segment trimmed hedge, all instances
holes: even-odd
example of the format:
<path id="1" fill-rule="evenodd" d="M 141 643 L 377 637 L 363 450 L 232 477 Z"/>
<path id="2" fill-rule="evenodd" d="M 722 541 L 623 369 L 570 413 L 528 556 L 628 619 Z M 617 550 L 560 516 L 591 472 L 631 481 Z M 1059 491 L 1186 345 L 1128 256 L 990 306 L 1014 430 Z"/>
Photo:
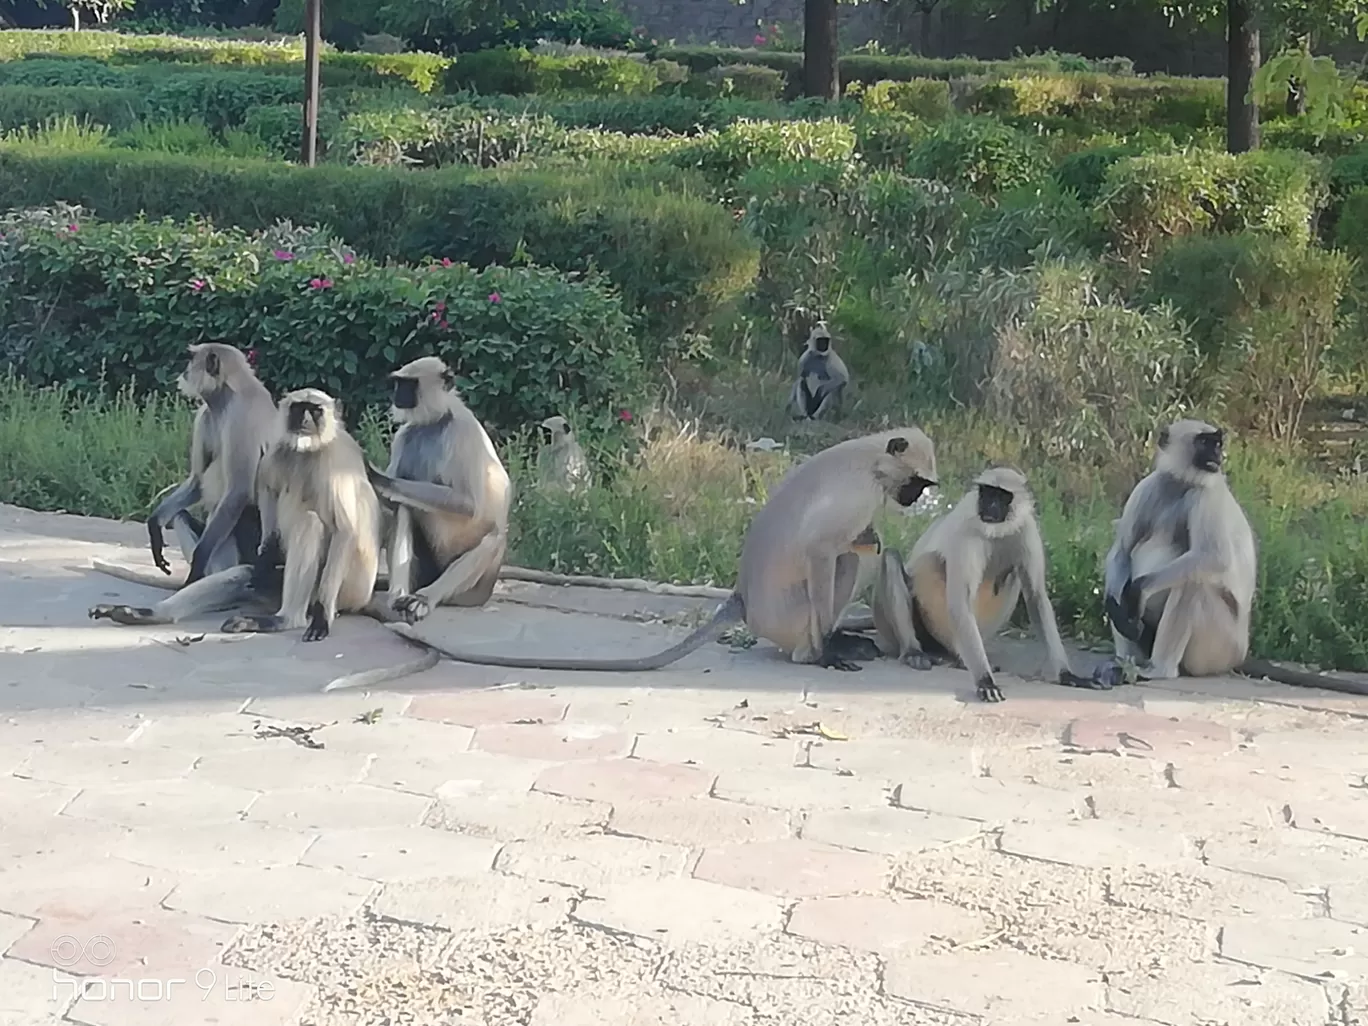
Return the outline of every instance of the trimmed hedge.
<path id="1" fill-rule="evenodd" d="M 610 290 L 543 268 L 381 265 L 355 255 L 338 240 L 316 230 L 278 226 L 260 233 L 213 229 L 198 219 L 103 223 L 66 208 L 20 211 L 0 219 L 0 330 L 20 372 L 37 383 L 61 383 L 83 388 L 132 386 L 139 391 L 172 385 L 189 340 L 222 339 L 255 351 L 259 374 L 276 391 L 316 384 L 341 399 L 352 412 L 385 399 L 385 377 L 395 366 L 424 354 L 439 353 L 455 368 L 467 401 L 496 427 L 512 430 L 570 406 L 605 411 L 630 400 L 640 380 L 640 363 L 627 318 Z"/>
<path id="2" fill-rule="evenodd" d="M 116 131 L 128 128 L 139 122 L 145 113 L 145 93 L 141 90 L 75 86 L 63 87 L 42 87 L 19 85 L 0 85 L 0 130 L 11 130 L 24 126 L 37 127 L 54 118 L 68 116 L 106 126 Z"/>
<path id="3" fill-rule="evenodd" d="M 647 330 L 660 338 L 701 320 L 748 289 L 758 269 L 757 246 L 737 229 L 727 211 L 709 202 L 625 181 L 602 168 L 592 176 L 451 169 L 420 173 L 399 169 L 319 166 L 313 169 L 256 160 L 211 159 L 136 152 L 45 152 L 0 146 L 0 202 L 9 207 L 38 207 L 60 200 L 79 203 L 108 220 L 204 214 L 217 224 L 258 230 L 281 219 L 327 226 L 371 257 L 416 262 L 434 256 L 484 266 L 526 259 L 566 271 L 600 270 L 619 288 L 628 307 L 642 312 Z"/>

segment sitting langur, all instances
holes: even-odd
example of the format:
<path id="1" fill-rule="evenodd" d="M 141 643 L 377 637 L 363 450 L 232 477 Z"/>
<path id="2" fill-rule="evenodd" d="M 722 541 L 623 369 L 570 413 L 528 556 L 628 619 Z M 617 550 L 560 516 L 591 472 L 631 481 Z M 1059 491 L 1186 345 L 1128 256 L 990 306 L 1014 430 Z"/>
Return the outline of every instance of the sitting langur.
<path id="1" fill-rule="evenodd" d="M 172 525 L 190 569 L 183 587 L 152 607 L 97 605 L 88 612 L 92 619 L 108 618 L 122 624 L 168 624 L 205 612 L 228 608 L 251 596 L 247 584 L 262 535 L 255 495 L 255 480 L 260 459 L 267 448 L 275 415 L 275 402 L 240 350 L 222 343 L 206 343 L 189 346 L 189 360 L 177 383 L 182 392 L 201 401 L 193 425 L 189 476 L 162 498 L 147 521 L 151 552 L 155 565 L 166 575 L 172 570 L 164 555 L 163 528 Z M 207 522 L 202 524 L 190 511 L 199 503 L 210 512 Z"/>
<path id="2" fill-rule="evenodd" d="M 411 624 L 423 619 L 439 604 L 473 607 L 485 605 L 492 593 L 506 552 L 508 519 L 512 498 L 511 481 L 485 429 L 455 391 L 447 365 L 438 357 L 428 355 L 393 371 L 392 417 L 400 426 L 392 442 L 390 463 L 385 474 L 368 466 L 371 481 L 381 498 L 395 506 L 388 547 L 390 609 Z"/>
<path id="3" fill-rule="evenodd" d="M 797 377 L 793 386 L 790 403 L 796 418 L 814 420 L 826 413 L 837 411 L 843 391 L 849 380 L 849 374 L 844 363 L 832 347 L 832 339 L 825 321 L 819 321 L 811 330 L 803 353 L 799 360 Z"/>
<path id="4" fill-rule="evenodd" d="M 540 486 L 544 489 L 557 489 L 572 492 L 578 491 L 589 483 L 589 467 L 584 453 L 564 416 L 555 415 L 541 422 L 541 428 L 547 432 L 548 440 L 538 452 L 538 474 Z"/>
<path id="5" fill-rule="evenodd" d="M 1024 593 L 1031 620 L 1047 651 L 1049 676 L 1060 683 L 1078 687 L 1104 686 L 1072 674 L 1047 591 L 1045 555 L 1026 478 L 1014 468 L 998 467 L 983 472 L 963 499 L 948 513 L 936 520 L 918 540 L 905 566 L 895 550 L 884 550 L 872 608 L 881 650 L 918 669 L 929 669 L 935 660 L 957 659 L 973 676 L 979 698 L 990 702 L 1004 699 L 985 652 L 983 635 L 993 636 L 1006 624 Z"/>
<path id="6" fill-rule="evenodd" d="M 838 619 L 852 598 L 862 555 L 873 555 L 880 543 L 871 525 L 876 513 L 889 501 L 908 508 L 937 480 L 933 442 L 919 428 L 907 427 L 849 440 L 832 446 L 790 470 L 752 521 L 744 538 L 736 587 L 709 622 L 675 645 L 651 656 L 621 660 L 533 658 L 454 652 L 426 643 L 453 660 L 493 666 L 558 670 L 641 671 L 661 668 L 689 654 L 742 620 L 754 635 L 771 641 L 794 662 L 846 671 L 861 669 L 855 661 L 878 658 L 879 650 L 873 639 L 837 629 Z"/>
<path id="7" fill-rule="evenodd" d="M 260 462 L 258 488 L 263 537 L 260 560 L 273 564 L 275 551 L 283 551 L 284 577 L 279 612 L 269 615 L 240 614 L 226 621 L 222 628 L 226 633 L 279 632 L 307 626 L 302 640 L 310 643 L 327 637 L 338 612 L 364 611 L 373 594 L 379 562 L 381 515 L 380 504 L 368 480 L 364 453 L 342 424 L 333 398 L 321 391 L 307 387 L 287 394 L 279 404 L 277 441 Z"/>
<path id="8" fill-rule="evenodd" d="M 1141 663 L 1141 677 L 1165 679 L 1184 673 L 1195 676 L 1223 674 L 1242 664 L 1248 652 L 1250 616 L 1256 581 L 1256 550 L 1252 530 L 1223 473 L 1223 431 L 1197 420 L 1181 420 L 1160 432 L 1154 470 L 1134 488 L 1123 509 L 1105 567 L 1105 605 L 1119 656 Z"/>

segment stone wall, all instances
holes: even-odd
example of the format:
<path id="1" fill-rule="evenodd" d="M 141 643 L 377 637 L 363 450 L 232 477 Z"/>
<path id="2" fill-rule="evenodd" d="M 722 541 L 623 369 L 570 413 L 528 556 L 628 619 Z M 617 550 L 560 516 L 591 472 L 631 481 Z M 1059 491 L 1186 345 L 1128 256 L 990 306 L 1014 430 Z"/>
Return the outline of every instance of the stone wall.
<path id="1" fill-rule="evenodd" d="M 804 0 L 749 0 L 744 4 L 729 0 L 621 0 L 622 7 L 636 22 L 661 41 L 674 40 L 678 45 L 716 43 L 724 45 L 751 46 L 759 32 L 769 36 L 773 24 L 779 23 L 786 39 L 801 40 Z M 886 5 L 877 2 L 841 9 L 841 41 L 848 46 L 859 45 L 880 36 Z"/>

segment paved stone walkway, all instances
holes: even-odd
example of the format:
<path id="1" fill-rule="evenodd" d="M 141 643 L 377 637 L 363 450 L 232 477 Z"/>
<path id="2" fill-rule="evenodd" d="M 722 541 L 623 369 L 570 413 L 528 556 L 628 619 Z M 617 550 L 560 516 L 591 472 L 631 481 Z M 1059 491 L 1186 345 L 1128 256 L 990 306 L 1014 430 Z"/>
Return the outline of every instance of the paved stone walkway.
<path id="1" fill-rule="evenodd" d="M 0 1026 L 281 1026 L 285 1024 L 532 1024 L 536 1026 L 898 1026 L 1042 1023 L 1303 1026 L 1368 1024 L 1368 751 L 1363 700 L 1229 679 L 1083 694 L 1006 678 L 1006 704 L 975 704 L 963 674 L 875 665 L 856 675 L 803 671 L 765 651 L 708 650 L 652 675 L 507 673 L 449 662 L 377 692 L 320 692 L 335 676 L 412 659 L 409 645 L 370 621 L 345 619 L 325 643 L 215 635 L 218 621 L 139 631 L 86 620 L 87 606 L 142 589 L 80 569 L 92 556 L 146 564 L 139 527 L 0 508 L 0 1009 Z M 656 619 L 691 620 L 710 604 L 634 594 L 507 584 L 487 610 L 439 613 L 424 628 L 455 644 L 583 652 L 649 649 L 671 635 Z M 1039 665 L 1033 644 L 1004 642 L 1008 667 Z"/>

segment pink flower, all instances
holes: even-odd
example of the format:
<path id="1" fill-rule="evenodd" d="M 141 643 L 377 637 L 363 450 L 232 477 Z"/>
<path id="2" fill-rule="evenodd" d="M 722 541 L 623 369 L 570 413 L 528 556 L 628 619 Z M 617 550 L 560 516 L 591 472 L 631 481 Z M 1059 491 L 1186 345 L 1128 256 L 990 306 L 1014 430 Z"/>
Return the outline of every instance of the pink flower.
<path id="1" fill-rule="evenodd" d="M 439 300 L 435 305 L 435 310 L 439 313 L 445 312 L 446 306 L 445 302 Z"/>
<path id="2" fill-rule="evenodd" d="M 447 330 L 449 327 L 448 321 L 444 318 L 439 321 L 437 325 L 439 329 L 443 330 Z"/>
<path id="3" fill-rule="evenodd" d="M 493 304 L 501 303 L 501 295 L 496 291 L 490 293 L 488 297 L 488 301 Z"/>
<path id="4" fill-rule="evenodd" d="M 191 289 L 196 292 L 200 292 L 206 287 L 207 283 L 204 279 L 192 279 L 189 284 Z"/>
<path id="5" fill-rule="evenodd" d="M 618 419 L 623 422 L 631 422 L 633 418 L 632 413 L 626 409 L 621 409 L 618 415 Z"/>
<path id="6" fill-rule="evenodd" d="M 350 252 L 345 252 L 342 257 L 342 261 L 344 265 L 349 265 L 355 262 L 355 255 Z"/>
<path id="7" fill-rule="evenodd" d="M 256 348 L 252 348 L 247 351 L 246 356 L 250 366 L 255 367 L 257 363 L 258 351 Z"/>
<path id="8" fill-rule="evenodd" d="M 79 231 L 79 227 L 76 223 L 72 223 L 67 225 L 67 232 L 71 233 L 75 233 Z"/>
<path id="9" fill-rule="evenodd" d="M 763 46 L 766 41 L 766 36 L 759 34 L 757 34 L 754 39 L 755 46 Z"/>
<path id="10" fill-rule="evenodd" d="M 441 263 L 444 268 L 449 268 L 453 266 L 453 261 L 449 258 L 443 258 Z"/>
<path id="11" fill-rule="evenodd" d="M 279 249 L 273 250 L 273 256 L 280 261 L 289 261 L 294 259 L 294 254 L 290 251 Z"/>
<path id="12" fill-rule="evenodd" d="M 332 287 L 333 283 L 330 279 L 322 278 L 312 278 L 309 283 L 310 287 L 315 290 L 327 289 Z"/>

